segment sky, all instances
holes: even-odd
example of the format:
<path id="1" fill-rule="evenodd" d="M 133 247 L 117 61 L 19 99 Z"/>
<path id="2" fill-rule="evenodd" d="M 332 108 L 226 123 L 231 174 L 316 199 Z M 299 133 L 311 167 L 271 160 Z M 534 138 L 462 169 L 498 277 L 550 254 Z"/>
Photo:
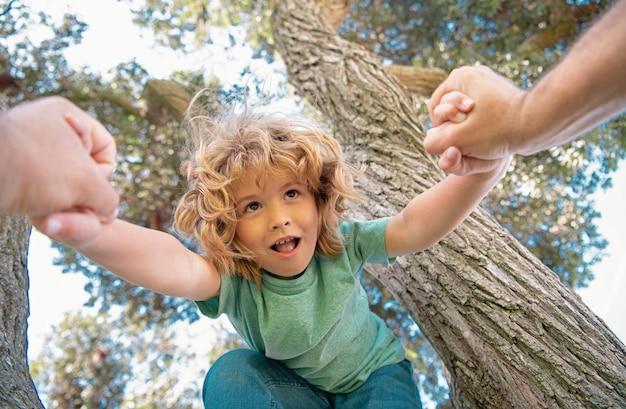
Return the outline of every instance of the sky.
<path id="1" fill-rule="evenodd" d="M 243 67 L 250 55 L 248 50 L 241 48 L 226 54 L 222 48 L 214 47 L 209 55 L 185 57 L 151 47 L 152 40 L 148 32 L 142 32 L 132 26 L 130 14 L 126 5 L 113 0 L 86 1 L 30 0 L 25 3 L 36 4 L 36 8 L 57 17 L 70 9 L 84 19 L 90 26 L 84 37 L 83 44 L 68 53 L 67 58 L 72 64 L 106 71 L 121 62 L 134 58 L 156 78 L 166 78 L 173 70 L 181 68 L 181 64 L 203 64 L 227 83 L 240 81 L 238 67 Z M 626 310 L 626 220 L 626 163 L 622 162 L 619 171 L 615 176 L 613 188 L 596 196 L 597 208 L 602 215 L 598 222 L 599 232 L 610 242 L 607 250 L 608 256 L 593 268 L 596 277 L 587 288 L 577 291 L 583 300 L 612 330 L 626 344 L 626 319 L 622 316 Z M 52 325 L 59 323 L 67 311 L 80 309 L 88 297 L 82 288 L 86 281 L 81 274 L 61 274 L 60 268 L 51 265 L 55 252 L 50 249 L 50 243 L 46 237 L 34 231 L 31 240 L 28 261 L 30 275 L 29 356 L 32 360 L 41 352 L 44 336 L 51 332 Z M 193 329 L 199 333 L 210 330 L 212 323 L 207 319 L 200 319 Z"/>

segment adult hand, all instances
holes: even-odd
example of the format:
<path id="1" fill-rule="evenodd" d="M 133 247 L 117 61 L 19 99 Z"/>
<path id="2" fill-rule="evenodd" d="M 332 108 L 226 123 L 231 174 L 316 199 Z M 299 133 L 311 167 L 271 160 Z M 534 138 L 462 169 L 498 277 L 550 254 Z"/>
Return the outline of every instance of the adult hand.
<path id="1" fill-rule="evenodd" d="M 29 217 L 30 223 L 38 230 L 56 242 L 73 247 L 79 251 L 89 247 L 91 243 L 97 240 L 98 236 L 106 227 L 112 225 L 109 222 L 105 223 L 98 219 L 92 211 L 87 210 L 77 211 L 61 212 L 43 216 L 33 216 Z"/>
<path id="2" fill-rule="evenodd" d="M 116 148 L 113 138 L 104 126 L 68 100 L 61 97 L 48 97 L 21 104 L 0 115 L 0 213 L 19 214 L 39 216 L 57 212 L 90 209 L 100 220 L 109 221 L 116 217 L 119 197 L 108 181 L 115 167 Z"/>
<path id="3" fill-rule="evenodd" d="M 463 67 L 452 71 L 450 75 L 435 91 L 427 104 L 431 121 L 434 127 L 428 130 L 424 145 L 427 152 L 441 156 L 439 164 L 443 171 L 460 175 L 482 172 L 492 166 L 489 161 L 506 157 L 515 152 L 516 146 L 524 135 L 517 126 L 523 107 L 526 92 L 520 89 L 507 79 L 486 67 Z"/>

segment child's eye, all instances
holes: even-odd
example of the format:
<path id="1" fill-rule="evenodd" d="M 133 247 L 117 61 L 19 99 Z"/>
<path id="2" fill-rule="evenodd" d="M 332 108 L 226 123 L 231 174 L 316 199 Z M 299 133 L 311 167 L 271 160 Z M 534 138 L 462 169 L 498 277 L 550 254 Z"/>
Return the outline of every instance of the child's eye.
<path id="1" fill-rule="evenodd" d="M 293 189 L 288 191 L 285 194 L 285 198 L 290 199 L 295 199 L 299 194 L 297 190 Z"/>
<path id="2" fill-rule="evenodd" d="M 260 204 L 257 202 L 252 202 L 248 204 L 245 209 L 245 212 L 253 212 L 259 209 L 260 208 Z"/>

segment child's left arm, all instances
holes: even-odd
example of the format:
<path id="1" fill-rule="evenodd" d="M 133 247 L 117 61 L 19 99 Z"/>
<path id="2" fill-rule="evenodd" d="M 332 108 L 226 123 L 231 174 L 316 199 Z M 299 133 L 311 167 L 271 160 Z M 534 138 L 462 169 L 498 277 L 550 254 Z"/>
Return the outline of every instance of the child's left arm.
<path id="1" fill-rule="evenodd" d="M 416 197 L 399 213 L 389 220 L 385 235 L 385 240 L 388 256 L 393 257 L 419 252 L 433 246 L 456 228 L 478 205 L 483 198 L 504 175 L 510 163 L 511 157 L 492 161 L 492 168 L 484 173 L 479 173 L 466 176 L 449 175 L 442 181 Z"/>

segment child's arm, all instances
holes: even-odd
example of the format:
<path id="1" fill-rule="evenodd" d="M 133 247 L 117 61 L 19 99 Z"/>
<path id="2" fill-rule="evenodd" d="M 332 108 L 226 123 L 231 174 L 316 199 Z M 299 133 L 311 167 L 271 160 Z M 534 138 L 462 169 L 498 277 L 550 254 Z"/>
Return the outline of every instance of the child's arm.
<path id="1" fill-rule="evenodd" d="M 410 201 L 408 205 L 399 213 L 390 219 L 385 234 L 385 240 L 388 256 L 392 257 L 415 253 L 426 249 L 434 245 L 457 227 L 476 207 L 482 199 L 501 178 L 510 164 L 510 157 L 501 160 L 491 161 L 492 169 L 485 173 L 479 173 L 466 176 L 451 175 L 442 181 Z"/>
<path id="2" fill-rule="evenodd" d="M 184 297 L 193 300 L 202 300 L 214 297 L 218 294 L 220 286 L 220 274 L 211 262 L 186 248 L 174 237 L 166 233 L 134 225 L 117 219 L 110 223 L 102 223 L 90 212 L 82 213 L 58 213 L 42 218 L 31 218 L 32 224 L 52 239 L 75 248 L 79 252 L 124 280 L 136 285 L 167 295 Z"/>

